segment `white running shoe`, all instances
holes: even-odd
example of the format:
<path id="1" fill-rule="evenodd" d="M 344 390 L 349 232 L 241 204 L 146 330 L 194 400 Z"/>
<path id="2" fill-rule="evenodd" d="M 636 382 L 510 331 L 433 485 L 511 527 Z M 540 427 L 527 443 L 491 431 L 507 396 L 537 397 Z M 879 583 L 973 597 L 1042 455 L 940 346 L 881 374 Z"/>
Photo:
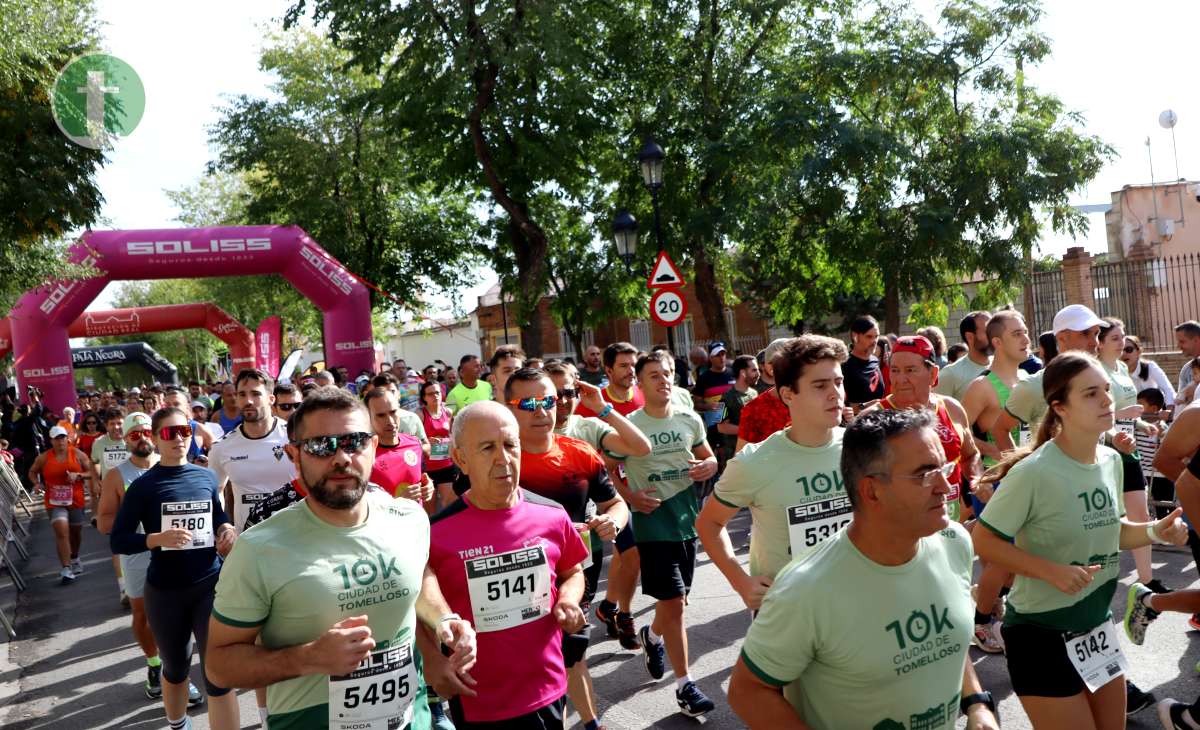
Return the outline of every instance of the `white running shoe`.
<path id="1" fill-rule="evenodd" d="M 71 560 L 70 567 L 71 571 L 78 576 L 84 572 L 84 568 L 82 563 L 79 558 L 75 558 Z"/>
<path id="2" fill-rule="evenodd" d="M 73 583 L 76 579 L 76 574 L 68 567 L 63 567 L 60 572 L 60 576 L 62 584 Z"/>

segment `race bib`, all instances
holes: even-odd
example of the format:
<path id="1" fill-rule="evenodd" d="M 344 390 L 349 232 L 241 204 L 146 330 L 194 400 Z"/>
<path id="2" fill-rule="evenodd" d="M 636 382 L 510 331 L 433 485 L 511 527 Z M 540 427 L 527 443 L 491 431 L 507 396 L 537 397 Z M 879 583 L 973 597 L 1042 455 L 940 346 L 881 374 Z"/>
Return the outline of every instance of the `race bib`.
<path id="1" fill-rule="evenodd" d="M 828 499 L 787 508 L 791 556 L 799 556 L 833 535 L 850 523 L 852 516 L 852 508 L 849 498 L 843 494 Z"/>
<path id="2" fill-rule="evenodd" d="M 1112 621 L 1108 620 L 1086 634 L 1066 638 L 1067 655 L 1089 691 L 1094 693 L 1110 681 L 1128 671 L 1128 663 L 1121 650 L 1116 629 Z"/>
<path id="3" fill-rule="evenodd" d="M 342 676 L 330 676 L 328 686 L 329 730 L 396 730 L 407 727 L 412 719 L 413 710 L 412 703 L 419 687 L 410 643 L 397 647 L 374 652 L 352 673 Z"/>
<path id="4" fill-rule="evenodd" d="M 212 504 L 207 501 L 194 501 L 190 502 L 166 502 L 161 505 L 161 530 L 180 528 L 190 531 L 192 537 L 184 546 L 177 548 L 163 546 L 161 550 L 187 550 L 213 547 L 215 543 L 211 516 Z"/>
<path id="5" fill-rule="evenodd" d="M 1019 429 L 1019 440 L 1018 447 L 1024 447 L 1029 446 L 1032 442 L 1032 433 L 1030 428 L 1027 424 L 1022 424 Z"/>
<path id="6" fill-rule="evenodd" d="M 436 461 L 444 460 L 449 457 L 450 444 L 450 440 L 446 438 L 435 437 L 430 439 L 430 459 Z"/>
<path id="7" fill-rule="evenodd" d="M 58 485 L 49 487 L 47 494 L 48 503 L 52 506 L 59 507 L 69 507 L 73 505 L 74 490 L 71 485 Z"/>
<path id="8" fill-rule="evenodd" d="M 1135 427 L 1136 423 L 1135 420 L 1129 419 L 1118 419 L 1115 424 L 1118 432 L 1127 434 L 1131 436 L 1135 436 Z"/>
<path id="9" fill-rule="evenodd" d="M 551 574 L 544 547 L 540 545 L 468 560 L 464 563 L 476 631 L 482 633 L 501 630 L 532 622 L 551 612 Z"/>
<path id="10" fill-rule="evenodd" d="M 580 565 L 581 569 L 585 570 L 593 566 L 592 549 L 592 543 L 590 533 L 590 529 L 584 529 L 579 531 L 580 536 L 587 548 L 587 555 Z"/>
<path id="11" fill-rule="evenodd" d="M 129 453 L 125 448 L 119 449 L 105 449 L 103 452 L 103 464 L 106 471 L 115 468 L 129 457 Z"/>

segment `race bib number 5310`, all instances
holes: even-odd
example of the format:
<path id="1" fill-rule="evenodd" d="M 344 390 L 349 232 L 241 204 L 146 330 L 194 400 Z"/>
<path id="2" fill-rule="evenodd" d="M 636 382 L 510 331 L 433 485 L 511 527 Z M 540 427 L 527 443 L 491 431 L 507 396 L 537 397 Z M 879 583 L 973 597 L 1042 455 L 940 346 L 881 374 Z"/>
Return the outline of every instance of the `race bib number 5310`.
<path id="1" fill-rule="evenodd" d="M 534 621 L 550 613 L 551 607 L 551 574 L 544 546 L 535 546 L 468 560 L 465 565 L 469 594 L 476 631 L 481 633 L 502 630 Z"/>
<path id="2" fill-rule="evenodd" d="M 849 498 L 843 494 L 832 498 L 789 507 L 787 511 L 791 556 L 797 557 L 807 552 L 848 525 L 852 518 L 852 508 Z"/>

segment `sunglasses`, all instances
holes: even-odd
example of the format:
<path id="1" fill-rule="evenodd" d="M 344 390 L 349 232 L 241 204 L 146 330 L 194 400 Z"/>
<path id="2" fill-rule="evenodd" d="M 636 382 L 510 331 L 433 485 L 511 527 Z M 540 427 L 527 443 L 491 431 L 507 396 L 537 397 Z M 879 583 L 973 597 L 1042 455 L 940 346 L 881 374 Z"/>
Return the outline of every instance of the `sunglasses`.
<path id="1" fill-rule="evenodd" d="M 1131 354 L 1137 351 L 1137 348 L 1133 346 L 1127 346 L 1122 349 L 1125 354 Z"/>
<path id="2" fill-rule="evenodd" d="M 320 436 L 298 440 L 291 442 L 313 457 L 326 458 L 333 456 L 339 448 L 348 455 L 355 455 L 362 451 L 373 437 L 373 433 L 361 432 L 353 432 L 337 435 Z"/>
<path id="3" fill-rule="evenodd" d="M 569 388 L 557 391 L 557 396 L 559 400 L 563 400 L 574 399 L 578 397 L 579 393 L 578 389 L 572 389 Z"/>
<path id="4" fill-rule="evenodd" d="M 131 436 L 137 439 L 144 440 L 152 438 L 153 432 L 149 429 L 143 429 L 139 430 L 134 430 L 127 433 L 126 438 Z"/>
<path id="5" fill-rule="evenodd" d="M 300 407 L 301 403 L 298 402 L 294 403 L 277 403 L 276 405 L 280 410 L 285 412 L 294 410 Z"/>
<path id="6" fill-rule="evenodd" d="M 531 412 L 535 412 L 539 407 L 545 410 L 550 410 L 555 408 L 558 399 L 557 396 L 551 395 L 543 398 L 529 397 L 521 399 L 508 400 L 508 404 L 516 407 L 521 410 Z"/>
<path id="7" fill-rule="evenodd" d="M 161 427 L 158 431 L 159 438 L 165 441 L 169 441 L 177 439 L 187 439 L 193 434 L 190 425 L 184 424 L 182 425 L 167 426 Z"/>

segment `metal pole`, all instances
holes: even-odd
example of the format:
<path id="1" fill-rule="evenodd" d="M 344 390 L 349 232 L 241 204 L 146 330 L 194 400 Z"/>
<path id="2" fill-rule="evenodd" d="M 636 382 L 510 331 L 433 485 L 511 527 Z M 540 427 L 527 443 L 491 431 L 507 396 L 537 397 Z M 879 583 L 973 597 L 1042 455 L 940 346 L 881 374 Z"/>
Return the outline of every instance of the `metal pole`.
<path id="1" fill-rule="evenodd" d="M 656 242 L 660 251 L 665 249 L 661 226 L 661 221 L 658 198 L 658 187 L 652 187 L 651 192 L 654 215 Z M 667 345 L 669 350 L 673 356 L 679 355 L 675 348 L 675 340 L 673 332 L 673 327 L 666 327 L 667 337 Z"/>
<path id="2" fill-rule="evenodd" d="M 500 296 L 500 301 L 502 309 L 502 316 L 504 331 L 504 340 L 506 345 L 509 344 L 508 326 L 506 304 L 505 302 L 503 289 L 501 287 Z"/>

